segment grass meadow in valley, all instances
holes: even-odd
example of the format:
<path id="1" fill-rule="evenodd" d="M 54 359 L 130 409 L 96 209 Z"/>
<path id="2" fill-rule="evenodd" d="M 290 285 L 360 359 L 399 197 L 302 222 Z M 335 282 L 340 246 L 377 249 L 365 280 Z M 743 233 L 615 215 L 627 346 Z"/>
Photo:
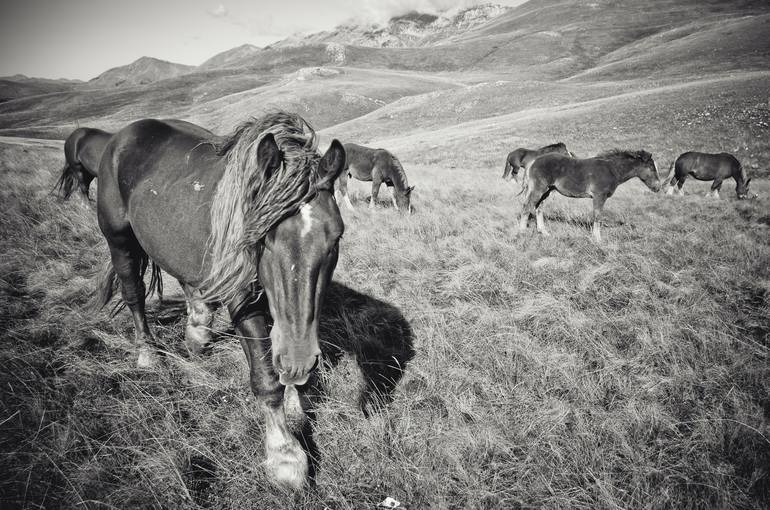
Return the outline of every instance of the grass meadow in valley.
<path id="1" fill-rule="evenodd" d="M 716 2 L 655 0 L 653 8 L 628 1 L 544 1 L 523 3 L 472 29 L 452 31 L 443 44 L 386 49 L 336 41 L 345 28 L 302 45 L 226 52 L 194 72 L 142 84 L 26 83 L 31 95 L 0 100 L 0 508 L 278 508 L 352 510 L 375 507 L 389 496 L 406 509 L 562 508 L 566 509 L 685 508 L 753 509 L 770 507 L 770 57 L 767 5 L 757 1 Z M 334 139 L 388 149 L 400 159 L 413 186 L 411 217 L 396 212 L 383 185 L 378 208 L 369 210 L 370 183 L 349 182 L 355 212 L 342 207 L 345 230 L 319 333 L 329 355 L 320 368 L 315 433 L 319 455 L 315 488 L 292 493 L 276 487 L 265 476 L 264 418 L 249 387 L 247 362 L 224 309 L 217 312 L 216 341 L 209 353 L 192 357 L 183 346 L 186 315 L 183 292 L 167 275 L 164 297 L 148 300 L 148 321 L 166 355 L 157 369 L 137 369 L 130 312 L 94 311 L 92 301 L 109 251 L 97 224 L 95 203 L 76 196 L 66 202 L 51 192 L 64 164 L 63 140 L 77 125 L 116 130 L 138 118 L 182 118 L 224 135 L 245 118 L 277 108 L 297 111 L 319 129 L 322 147 Z M 755 200 L 736 200 L 733 179 L 724 182 L 720 199 L 704 198 L 711 184 L 688 179 L 684 196 L 653 194 L 638 179 L 622 184 L 606 204 L 600 244 L 591 238 L 591 201 L 552 194 L 543 207 L 550 238 L 538 235 L 532 218 L 528 232 L 519 233 L 520 187 L 501 179 L 506 153 L 518 147 L 536 147 L 560 141 L 582 158 L 614 148 L 651 151 L 664 179 L 672 162 L 684 151 L 733 152 L 750 174 Z M 366 339 L 379 342 L 381 357 L 405 368 L 388 404 L 360 406 L 372 365 L 364 348 Z"/>

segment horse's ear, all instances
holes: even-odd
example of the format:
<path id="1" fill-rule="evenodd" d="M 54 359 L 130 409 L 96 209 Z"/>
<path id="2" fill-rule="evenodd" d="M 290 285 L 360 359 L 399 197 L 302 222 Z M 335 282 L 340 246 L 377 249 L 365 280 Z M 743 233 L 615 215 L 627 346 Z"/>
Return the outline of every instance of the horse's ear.
<path id="1" fill-rule="evenodd" d="M 406 193 L 407 195 L 411 193 L 415 187 L 416 186 L 411 186 L 407 188 Z"/>
<path id="2" fill-rule="evenodd" d="M 318 171 L 320 180 L 325 183 L 331 183 L 340 175 L 344 168 L 346 163 L 346 154 L 343 145 L 335 138 L 331 143 L 328 149 L 319 162 Z"/>
<path id="3" fill-rule="evenodd" d="M 257 148 L 257 160 L 258 166 L 265 175 L 265 179 L 269 179 L 275 171 L 279 169 L 283 158 L 283 154 L 276 142 L 273 133 L 268 133 L 262 137 Z"/>

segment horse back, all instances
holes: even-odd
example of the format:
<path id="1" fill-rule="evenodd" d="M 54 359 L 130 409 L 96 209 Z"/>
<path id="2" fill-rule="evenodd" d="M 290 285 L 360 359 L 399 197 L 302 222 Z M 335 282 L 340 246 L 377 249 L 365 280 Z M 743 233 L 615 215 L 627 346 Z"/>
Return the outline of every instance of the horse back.
<path id="1" fill-rule="evenodd" d="M 355 178 L 362 181 L 372 181 L 372 172 L 377 162 L 378 153 L 379 149 L 373 149 L 353 143 L 343 144 L 346 156 L 346 171 Z"/>
<path id="2" fill-rule="evenodd" d="M 224 171 L 224 158 L 218 156 L 204 129 L 199 131 L 152 119 L 135 122 L 113 136 L 105 151 L 100 168 L 99 203 L 100 223 L 112 224 L 119 228 L 130 228 L 147 254 L 166 271 L 181 280 L 192 284 L 199 283 L 204 273 L 205 248 L 210 236 L 210 207 L 217 185 Z"/>
<path id="3" fill-rule="evenodd" d="M 693 175 L 696 179 L 709 180 L 734 176 L 740 173 L 741 166 L 738 160 L 732 154 L 726 153 L 706 153 L 691 151 L 682 154 L 678 157 L 675 163 L 675 170 L 677 178 L 687 175 Z"/>

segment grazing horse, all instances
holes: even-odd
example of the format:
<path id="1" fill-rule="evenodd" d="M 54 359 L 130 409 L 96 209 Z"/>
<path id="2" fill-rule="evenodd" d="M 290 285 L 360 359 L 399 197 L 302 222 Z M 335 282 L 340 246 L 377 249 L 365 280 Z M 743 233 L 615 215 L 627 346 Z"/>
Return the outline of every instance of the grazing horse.
<path id="1" fill-rule="evenodd" d="M 85 198 L 89 199 L 89 188 L 93 179 L 97 177 L 99 164 L 104 150 L 112 134 L 102 130 L 92 128 L 82 127 L 75 130 L 69 135 L 64 144 L 65 164 L 61 174 L 55 186 L 62 198 L 68 199 L 77 187 Z"/>
<path id="2" fill-rule="evenodd" d="M 508 154 L 502 178 L 508 181 L 513 179 L 514 175 L 518 175 L 519 170 L 528 168 L 535 159 L 545 154 L 554 153 L 562 154 L 574 158 L 574 154 L 567 150 L 566 146 L 562 141 L 554 144 L 548 145 L 534 150 L 523 148 L 519 148 L 513 151 Z M 527 176 L 521 176 L 524 178 Z"/>
<path id="3" fill-rule="evenodd" d="M 333 183 L 345 166 L 345 152 L 341 143 L 334 139 L 323 157 L 317 151 L 317 135 L 299 115 L 277 112 L 243 123 L 228 137 L 213 141 L 202 128 L 151 119 L 134 122 L 110 138 L 100 165 L 97 199 L 98 222 L 110 249 L 111 263 L 104 276 L 98 304 L 107 304 L 117 281 L 121 283 L 123 300 L 133 314 L 139 366 L 152 367 L 156 354 L 150 346 L 155 342 L 145 318 L 145 289 L 142 274 L 150 261 L 183 283 L 189 302 L 188 330 L 199 330 L 201 337 L 212 324 L 211 303 L 225 302 L 248 361 L 251 387 L 265 415 L 266 472 L 275 482 L 295 489 L 303 485 L 314 468 L 307 455 L 314 445 L 304 411 L 301 432 L 290 432 L 284 409 L 284 389 L 289 396 L 298 389 L 302 411 L 308 408 L 306 391 L 320 355 L 318 332 L 320 310 L 338 258 L 338 243 L 345 227 L 333 195 Z"/>
<path id="4" fill-rule="evenodd" d="M 736 193 L 738 199 L 746 199 L 749 194 L 749 184 L 750 180 L 740 162 L 732 155 L 728 153 L 715 154 L 696 152 L 685 152 L 679 156 L 672 165 L 670 172 L 674 171 L 666 194 L 672 194 L 676 191 L 679 195 L 683 195 L 682 187 L 687 177 L 691 176 L 698 180 L 705 181 L 713 181 L 710 192 L 707 193 L 707 197 L 711 196 L 718 198 L 723 180 L 732 177 L 736 182 Z"/>
<path id="5" fill-rule="evenodd" d="M 345 170 L 337 181 L 337 191 L 348 208 L 354 210 L 348 196 L 347 183 L 349 177 L 353 177 L 361 181 L 372 181 L 372 190 L 369 208 L 373 209 L 376 204 L 380 187 L 383 182 L 389 187 L 393 188 L 393 203 L 397 210 L 408 213 L 414 212 L 409 199 L 414 187 L 409 186 L 406 174 L 399 160 L 386 149 L 375 149 L 347 142 L 344 146 L 347 158 Z"/>
<path id="6" fill-rule="evenodd" d="M 593 199 L 593 234 L 596 241 L 601 241 L 600 226 L 602 210 L 605 202 L 615 191 L 620 184 L 634 177 L 638 177 L 654 192 L 659 191 L 661 185 L 656 165 L 650 153 L 643 151 L 627 151 L 613 150 L 592 158 L 582 159 L 571 158 L 560 154 L 547 154 L 536 159 L 528 171 L 527 192 L 520 220 L 520 232 L 525 232 L 530 214 L 535 213 L 538 232 L 547 235 L 541 208 L 543 202 L 554 189 L 566 197 Z"/>

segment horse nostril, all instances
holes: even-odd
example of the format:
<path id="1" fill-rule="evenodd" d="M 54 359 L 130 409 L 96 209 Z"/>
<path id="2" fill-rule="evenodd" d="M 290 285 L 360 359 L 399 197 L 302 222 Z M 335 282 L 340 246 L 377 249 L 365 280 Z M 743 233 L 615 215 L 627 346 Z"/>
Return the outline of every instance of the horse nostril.
<path id="1" fill-rule="evenodd" d="M 309 371 L 310 372 L 311 372 L 317 369 L 320 363 L 321 356 L 316 354 L 314 362 Z"/>

